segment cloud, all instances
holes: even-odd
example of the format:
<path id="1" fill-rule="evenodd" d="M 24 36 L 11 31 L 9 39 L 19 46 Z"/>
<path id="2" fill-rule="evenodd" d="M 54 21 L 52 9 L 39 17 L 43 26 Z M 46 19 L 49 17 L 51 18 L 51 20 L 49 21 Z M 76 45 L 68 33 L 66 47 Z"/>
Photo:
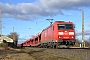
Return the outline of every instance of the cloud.
<path id="1" fill-rule="evenodd" d="M 72 16 L 72 14 L 68 13 L 69 14 L 64 14 L 67 16 Z"/>
<path id="2" fill-rule="evenodd" d="M 35 38 L 33 37 L 37 36 L 32 34 L 28 36 L 32 37 L 30 38 Z"/>
<path id="3" fill-rule="evenodd" d="M 59 14 L 63 15 L 65 14 L 61 11 L 64 10 L 79 10 L 83 8 L 81 7 L 90 7 L 90 0 L 85 1 L 87 0 L 39 0 L 39 2 L 29 3 L 18 3 L 17 5 L 11 4 L 5 3 L 7 4 L 1 3 L 0 4 L 0 8 L 2 8 L 2 13 L 4 14 L 2 14 L 4 18 L 9 18 L 7 17 L 12 18 L 24 20 L 28 20 L 40 17 L 52 16 L 56 16 L 54 15 Z"/>
<path id="4" fill-rule="evenodd" d="M 87 23 L 87 26 L 90 26 L 90 23 Z"/>
<path id="5" fill-rule="evenodd" d="M 26 41 L 27 39 L 24 37 L 18 39 L 18 43 L 22 43 Z"/>
<path id="6" fill-rule="evenodd" d="M 18 44 L 25 42 L 25 41 L 30 39 L 30 38 L 34 38 L 36 35 L 29 35 L 29 38 L 28 39 L 25 37 L 19 37 L 18 42 Z"/>
<path id="7" fill-rule="evenodd" d="M 87 0 L 40 0 L 44 6 L 46 6 L 50 8 L 52 8 L 63 9 L 61 8 L 66 9 L 80 9 L 82 7 L 89 7 L 90 6 L 89 2 L 90 4 L 90 0 L 85 1 Z M 66 8 L 64 8 L 64 7 L 65 7 Z"/>
<path id="8" fill-rule="evenodd" d="M 84 33 L 84 35 L 90 35 L 90 30 L 85 30 Z M 82 31 L 77 31 L 76 34 L 76 36 L 78 36 L 82 35 Z"/>

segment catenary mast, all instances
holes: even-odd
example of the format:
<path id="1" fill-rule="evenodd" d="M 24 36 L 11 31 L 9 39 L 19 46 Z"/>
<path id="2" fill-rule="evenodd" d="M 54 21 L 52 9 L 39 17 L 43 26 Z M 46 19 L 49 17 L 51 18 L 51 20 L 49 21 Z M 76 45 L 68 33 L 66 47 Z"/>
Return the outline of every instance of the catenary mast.
<path id="1" fill-rule="evenodd" d="M 0 7 L 0 38 L 1 36 L 0 42 L 2 42 L 2 12 L 1 14 L 2 10 Z"/>

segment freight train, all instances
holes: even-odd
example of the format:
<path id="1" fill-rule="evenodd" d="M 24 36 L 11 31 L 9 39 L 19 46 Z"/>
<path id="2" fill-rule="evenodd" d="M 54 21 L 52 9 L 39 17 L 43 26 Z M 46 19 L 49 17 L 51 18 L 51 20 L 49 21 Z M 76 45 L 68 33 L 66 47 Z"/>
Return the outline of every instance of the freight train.
<path id="1" fill-rule="evenodd" d="M 75 30 L 74 29 L 75 27 L 72 21 L 71 23 L 70 21 L 68 22 L 60 21 L 56 21 L 48 27 L 44 29 L 43 30 L 43 31 L 34 37 L 27 40 L 23 43 L 22 43 L 17 46 L 24 46 L 25 47 L 27 46 L 31 47 L 29 46 L 33 47 L 31 46 L 36 47 L 46 47 L 57 48 L 61 46 L 62 45 L 68 46 L 72 46 L 75 45 L 75 40 L 76 42 L 75 37 Z"/>

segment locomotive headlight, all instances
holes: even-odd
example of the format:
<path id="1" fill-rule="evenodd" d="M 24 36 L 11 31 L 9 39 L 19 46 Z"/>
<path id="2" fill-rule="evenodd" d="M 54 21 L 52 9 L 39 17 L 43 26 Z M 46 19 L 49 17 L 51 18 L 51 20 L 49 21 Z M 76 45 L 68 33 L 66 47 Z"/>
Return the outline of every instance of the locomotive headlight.
<path id="1" fill-rule="evenodd" d="M 73 36 L 70 38 L 75 38 Z"/>
<path id="2" fill-rule="evenodd" d="M 62 38 L 60 35 L 59 38 Z"/>
<path id="3" fill-rule="evenodd" d="M 75 37 L 71 36 L 72 39 Z"/>
<path id="4" fill-rule="evenodd" d="M 63 35 L 63 32 L 58 32 L 59 35 Z"/>
<path id="5" fill-rule="evenodd" d="M 74 35 L 74 32 L 69 32 L 69 35 Z"/>
<path id="6" fill-rule="evenodd" d="M 59 38 L 61 38 L 60 35 Z"/>

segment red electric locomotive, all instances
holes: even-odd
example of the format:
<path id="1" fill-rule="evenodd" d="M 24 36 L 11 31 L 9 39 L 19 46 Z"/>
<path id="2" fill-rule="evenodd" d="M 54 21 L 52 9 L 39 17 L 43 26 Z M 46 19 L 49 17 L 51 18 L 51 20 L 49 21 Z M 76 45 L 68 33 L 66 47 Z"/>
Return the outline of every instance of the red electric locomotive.
<path id="1" fill-rule="evenodd" d="M 62 45 L 68 46 L 72 46 L 75 45 L 75 35 L 74 24 L 71 22 L 55 21 L 57 22 L 55 22 L 51 25 L 45 29 L 39 34 L 35 37 L 31 38 L 23 43 L 23 46 L 34 46 L 45 47 L 49 47 L 56 48 Z"/>
<path id="2" fill-rule="evenodd" d="M 66 45 L 66 46 L 70 45 L 68 46 L 72 45 L 72 47 L 75 43 L 75 35 L 74 24 L 71 22 L 55 21 L 57 22 L 55 22 L 50 26 L 42 31 L 41 36 L 41 46 L 45 45 L 43 46 L 50 46 L 48 47 L 52 46 L 50 47 L 55 47 L 55 48 L 61 45 Z"/>

